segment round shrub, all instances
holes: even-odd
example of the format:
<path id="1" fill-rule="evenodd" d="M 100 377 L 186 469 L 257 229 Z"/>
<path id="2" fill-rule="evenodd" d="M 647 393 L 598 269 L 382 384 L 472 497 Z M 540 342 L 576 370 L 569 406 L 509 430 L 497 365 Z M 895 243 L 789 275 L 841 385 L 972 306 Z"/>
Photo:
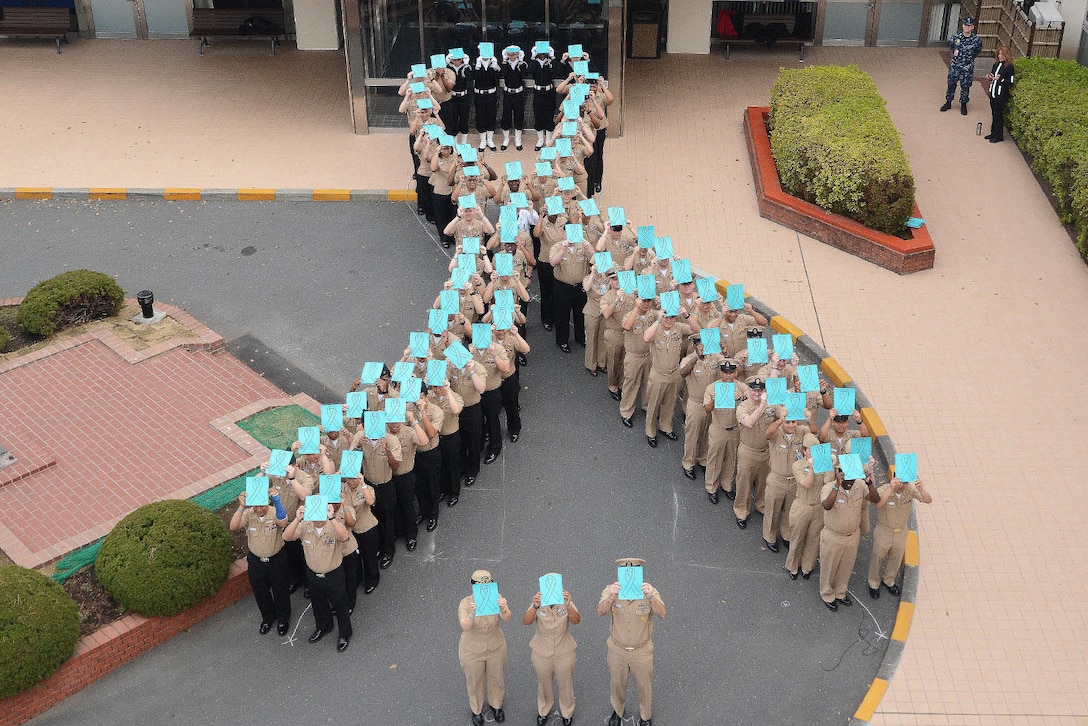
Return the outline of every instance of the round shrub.
<path id="1" fill-rule="evenodd" d="M 61 586 L 38 572 L 13 565 L 1 565 L 0 570 L 0 699 L 16 694 L 33 686 L 51 674 L 73 651 L 79 636 L 80 619 L 77 605 Z"/>
<path id="2" fill-rule="evenodd" d="M 39 283 L 27 293 L 17 312 L 17 322 L 27 333 L 43 336 L 52 335 L 56 330 L 117 314 L 123 305 L 124 293 L 120 286 L 109 276 L 88 270 L 75 270 L 58 275 Z"/>
<path id="3" fill-rule="evenodd" d="M 145 616 L 171 615 L 191 607 L 216 592 L 226 579 L 231 559 L 231 546 L 229 534 L 218 516 L 188 501 L 168 500 L 143 506 L 122 519 L 104 539 L 95 562 L 95 574 L 104 587 L 122 607 Z"/>

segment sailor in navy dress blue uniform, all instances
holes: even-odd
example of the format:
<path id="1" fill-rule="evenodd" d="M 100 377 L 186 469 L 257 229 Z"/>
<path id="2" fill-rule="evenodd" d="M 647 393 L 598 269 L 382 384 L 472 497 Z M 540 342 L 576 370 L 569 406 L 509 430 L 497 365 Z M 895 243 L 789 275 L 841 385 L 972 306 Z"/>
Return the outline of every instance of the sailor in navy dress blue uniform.
<path id="1" fill-rule="evenodd" d="M 509 145 L 511 129 L 514 133 L 514 142 L 517 150 L 522 150 L 522 135 L 524 127 L 525 95 L 524 79 L 528 72 L 528 67 L 524 60 L 524 52 L 516 44 L 505 48 L 503 52 L 503 62 L 500 67 L 500 76 L 503 83 L 503 100 L 500 124 L 503 131 L 501 150 L 506 151 Z"/>

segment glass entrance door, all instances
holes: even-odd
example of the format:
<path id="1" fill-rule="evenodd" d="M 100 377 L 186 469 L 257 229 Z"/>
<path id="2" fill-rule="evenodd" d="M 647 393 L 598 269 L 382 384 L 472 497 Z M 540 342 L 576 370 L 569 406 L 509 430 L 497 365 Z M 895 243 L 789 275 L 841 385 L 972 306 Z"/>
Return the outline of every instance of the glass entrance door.
<path id="1" fill-rule="evenodd" d="M 872 45 L 871 39 L 873 34 L 876 0 L 827 0 L 824 11 L 823 26 L 823 45 L 853 46 Z"/>
<path id="2" fill-rule="evenodd" d="M 132 0 L 90 0 L 93 20 L 95 38 L 139 38 L 137 31 L 136 10 Z"/>
<path id="3" fill-rule="evenodd" d="M 925 3 L 921 0 L 878 0 L 877 5 L 878 16 L 876 45 L 885 46 L 916 46 L 920 44 L 919 39 L 924 13 Z"/>
<path id="4" fill-rule="evenodd" d="M 923 21 L 931 0 L 824 0 L 823 32 L 822 41 L 824 45 L 889 46 L 918 45 L 922 32 Z"/>

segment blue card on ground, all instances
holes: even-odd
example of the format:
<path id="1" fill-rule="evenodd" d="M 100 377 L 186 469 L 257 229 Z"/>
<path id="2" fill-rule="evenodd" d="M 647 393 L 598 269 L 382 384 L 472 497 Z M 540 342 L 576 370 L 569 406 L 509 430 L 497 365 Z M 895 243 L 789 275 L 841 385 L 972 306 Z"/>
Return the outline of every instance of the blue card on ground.
<path id="1" fill-rule="evenodd" d="M 475 617 L 481 617 L 499 615 L 498 596 L 497 583 L 492 582 L 486 583 L 473 583 L 473 593 L 475 608 Z"/>
<path id="2" fill-rule="evenodd" d="M 267 476 L 246 477 L 245 499 L 246 506 L 266 506 L 270 503 L 269 490 L 269 480 Z"/>
<path id="3" fill-rule="evenodd" d="M 920 228 L 924 223 L 924 219 L 915 217 L 911 217 L 906 220 L 906 226 L 910 228 Z"/>
<path id="4" fill-rule="evenodd" d="M 308 427 L 298 427 L 297 432 L 297 440 L 301 443 L 298 454 L 319 454 L 320 432 L 319 427 L 313 426 Z"/>
<path id="5" fill-rule="evenodd" d="M 643 569 L 641 565 L 617 567 L 617 578 L 620 585 L 620 591 L 618 595 L 618 599 L 623 600 L 637 600 L 646 597 L 642 591 L 643 579 Z"/>

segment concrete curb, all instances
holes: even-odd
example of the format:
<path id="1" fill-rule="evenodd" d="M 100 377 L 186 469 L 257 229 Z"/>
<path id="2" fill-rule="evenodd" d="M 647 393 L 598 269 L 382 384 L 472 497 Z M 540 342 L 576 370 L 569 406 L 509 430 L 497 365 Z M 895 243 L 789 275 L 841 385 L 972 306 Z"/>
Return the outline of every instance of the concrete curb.
<path id="1" fill-rule="evenodd" d="M 121 200 L 208 201 L 280 201 L 305 202 L 416 201 L 416 195 L 414 190 L 346 189 L 270 189 L 249 188 L 233 189 L 159 188 L 87 188 L 20 187 L 0 188 L 0 200 L 63 200 L 86 201 Z"/>

